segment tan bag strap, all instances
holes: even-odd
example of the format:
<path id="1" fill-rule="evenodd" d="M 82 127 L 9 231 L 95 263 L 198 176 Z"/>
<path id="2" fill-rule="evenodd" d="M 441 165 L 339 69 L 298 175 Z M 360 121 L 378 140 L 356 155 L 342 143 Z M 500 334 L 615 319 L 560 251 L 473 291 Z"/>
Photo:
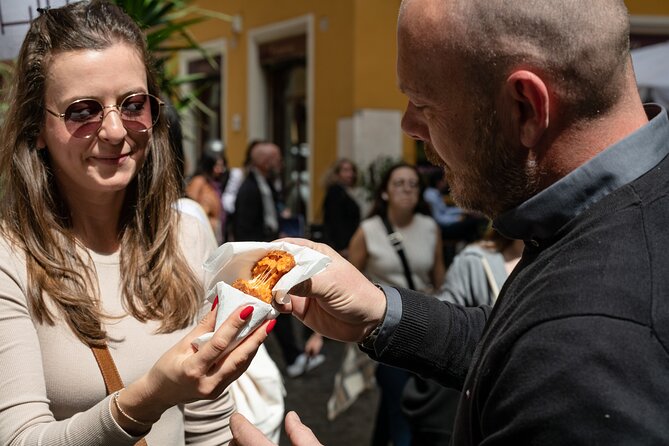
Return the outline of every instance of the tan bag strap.
<path id="1" fill-rule="evenodd" d="M 95 357 L 104 381 L 107 395 L 119 390 L 124 387 L 122 380 L 106 343 L 103 347 L 92 346 L 90 347 Z M 136 441 L 135 446 L 148 446 L 144 437 L 137 442 Z"/>
<path id="2" fill-rule="evenodd" d="M 481 262 L 493 295 L 493 303 L 495 302 L 499 294 L 500 290 L 489 263 L 485 257 L 481 257 Z"/>
<path id="3" fill-rule="evenodd" d="M 91 346 L 94 355 L 104 380 L 107 396 L 118 390 L 122 389 L 124 385 L 107 346 L 102 347 Z"/>

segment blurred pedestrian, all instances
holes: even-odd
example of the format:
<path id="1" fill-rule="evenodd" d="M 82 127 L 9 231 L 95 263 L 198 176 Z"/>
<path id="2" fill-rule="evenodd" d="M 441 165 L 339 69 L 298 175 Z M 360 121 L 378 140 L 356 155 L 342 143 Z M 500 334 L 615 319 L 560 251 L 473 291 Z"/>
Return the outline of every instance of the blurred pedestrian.
<path id="1" fill-rule="evenodd" d="M 438 226 L 429 215 L 429 208 L 423 199 L 419 173 L 415 166 L 403 162 L 390 167 L 384 175 L 375 195 L 375 201 L 369 217 L 363 221 L 351 240 L 349 248 L 349 260 L 372 281 L 383 284 L 408 288 L 430 293 L 436 292 L 441 286 L 445 274 L 442 257 L 441 240 Z M 410 430 L 406 417 L 402 414 L 400 403 L 402 391 L 410 375 L 404 370 L 379 364 L 375 373 L 380 391 L 380 400 L 373 433 L 372 446 L 385 446 L 390 442 L 396 446 L 410 445 Z"/>
<path id="2" fill-rule="evenodd" d="M 225 241 L 223 236 L 226 219 L 226 215 L 222 205 L 221 196 L 227 182 L 228 176 L 227 162 L 222 147 L 222 143 L 218 144 L 210 142 L 205 147 L 200 157 L 196 170 L 194 174 L 187 183 L 185 191 L 187 196 L 200 204 L 208 217 L 209 221 L 218 243 Z M 220 150 L 212 150 L 212 147 L 216 147 L 221 144 Z"/>
<path id="3" fill-rule="evenodd" d="M 443 243 L 445 265 L 449 265 L 458 251 L 468 244 L 480 239 L 488 223 L 487 219 L 464 210 L 453 203 L 449 202 L 448 189 L 443 169 L 436 168 L 428 173 L 427 178 L 428 183 L 423 193 L 425 201 L 429 204 L 432 215 L 439 225 Z"/>
<path id="4" fill-rule="evenodd" d="M 279 234 L 278 206 L 279 198 L 275 183 L 280 174 L 282 165 L 282 157 L 280 149 L 277 145 L 267 141 L 256 140 L 251 142 L 247 150 L 247 168 L 246 175 L 238 191 L 235 201 L 235 213 L 234 236 L 235 241 L 270 241 L 276 239 Z"/>
<path id="5" fill-rule="evenodd" d="M 342 158 L 336 162 L 326 180 L 326 193 L 323 203 L 323 220 L 324 240 L 344 257 L 348 257 L 348 245 L 360 222 L 360 207 L 353 195 L 352 188 L 356 187 L 358 176 L 358 168 L 350 159 Z"/>

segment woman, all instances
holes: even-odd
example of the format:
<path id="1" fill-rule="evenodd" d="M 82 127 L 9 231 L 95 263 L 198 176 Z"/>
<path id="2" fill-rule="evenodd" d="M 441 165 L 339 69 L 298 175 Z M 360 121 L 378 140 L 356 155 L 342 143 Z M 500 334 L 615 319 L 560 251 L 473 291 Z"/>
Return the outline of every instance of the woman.
<path id="1" fill-rule="evenodd" d="M 227 167 L 224 157 L 220 153 L 214 154 L 206 150 L 202 154 L 199 161 L 197 170 L 186 186 L 186 196 L 196 201 L 201 205 L 207 216 L 218 243 L 223 243 L 224 239 L 223 235 L 226 217 L 221 198 L 227 179 Z"/>
<path id="2" fill-rule="evenodd" d="M 489 228 L 483 240 L 467 245 L 454 259 L 453 264 L 449 267 L 445 282 L 438 295 L 440 299 L 465 306 L 493 305 L 502 286 L 517 264 L 524 249 L 524 241 L 508 239 L 492 228 Z"/>
<path id="3" fill-rule="evenodd" d="M 403 248 L 409 265 L 416 290 L 430 291 L 438 290 L 443 282 L 445 271 L 441 254 L 441 245 L 438 226 L 429 215 L 429 209 L 422 197 L 420 177 L 416 167 L 405 163 L 400 163 L 390 167 L 384 176 L 375 195 L 375 201 L 368 217 L 361 224 L 352 237 L 349 247 L 349 261 L 366 273 L 371 280 L 395 286 L 409 287 L 400 258 L 389 240 L 383 219 L 387 218 L 393 229 L 401 235 Z M 426 256 L 425 252 L 433 252 L 434 256 Z"/>
<path id="4" fill-rule="evenodd" d="M 370 215 L 352 237 L 349 247 L 349 261 L 373 281 L 406 288 L 410 287 L 425 292 L 431 292 L 440 288 L 445 275 L 440 234 L 436 222 L 428 215 L 429 209 L 423 200 L 419 173 L 414 166 L 404 163 L 391 166 L 382 180 Z M 390 441 L 396 446 L 409 445 L 410 433 L 406 418 L 401 414 L 400 400 L 403 388 L 410 376 L 406 371 L 379 364 L 376 377 L 382 394 L 372 441 L 373 445 L 386 445 Z M 409 267 L 408 278 L 399 254 L 391 241 L 384 219 L 395 235 L 392 239 L 401 241 L 401 247 Z"/>
<path id="5" fill-rule="evenodd" d="M 247 308 L 237 310 L 199 351 L 194 350 L 190 341 L 214 327 L 213 313 L 203 308 L 203 263 L 212 249 L 197 222 L 173 210 L 179 188 L 154 74 L 141 30 L 119 8 L 107 2 L 94 0 L 43 11 L 31 24 L 17 61 L 7 117 L 0 140 L 0 171 L 2 198 L 0 253 L 0 369 L 0 444 L 132 445 L 145 435 L 150 445 L 227 444 L 229 440 L 228 420 L 233 408 L 225 388 L 242 373 L 273 324 L 256 331 L 229 354 L 220 354 L 251 314 Z M 126 387 L 108 396 L 105 387 L 117 388 L 109 374 L 103 377 L 92 348 L 97 352 L 110 352 Z"/>
<path id="6" fill-rule="evenodd" d="M 356 185 L 358 172 L 354 163 L 348 159 L 342 158 L 336 162 L 327 181 L 327 190 L 323 205 L 323 225 L 325 241 L 343 256 L 347 257 L 347 247 L 360 222 L 360 207 L 352 195 L 351 189 Z"/>

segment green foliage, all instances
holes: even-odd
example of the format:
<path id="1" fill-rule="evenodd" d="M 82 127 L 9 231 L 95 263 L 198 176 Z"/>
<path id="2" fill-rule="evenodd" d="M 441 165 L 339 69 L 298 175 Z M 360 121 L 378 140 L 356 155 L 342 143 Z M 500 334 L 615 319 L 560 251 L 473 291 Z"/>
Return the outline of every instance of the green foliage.
<path id="1" fill-rule="evenodd" d="M 112 0 L 139 24 L 146 34 L 148 47 L 155 59 L 162 96 L 169 97 L 174 107 L 179 110 L 191 106 L 201 108 L 206 106 L 195 101 L 197 91 L 183 97 L 180 91 L 180 87 L 185 84 L 200 80 L 204 77 L 200 75 L 191 75 L 183 76 L 175 75 L 167 69 L 167 63 L 177 51 L 186 50 L 198 50 L 213 67 L 216 63 L 199 44 L 190 31 L 190 27 L 212 18 L 229 22 L 233 20 L 232 16 L 212 11 L 202 9 L 192 5 L 193 0 Z"/>
<path id="2" fill-rule="evenodd" d="M 10 63 L 0 62 L 0 126 L 2 126 L 4 122 L 4 117 L 8 107 L 8 105 L 5 99 L 6 97 L 8 85 L 13 73 L 13 67 Z"/>
<path id="3" fill-rule="evenodd" d="M 162 96 L 170 99 L 172 105 L 178 110 L 190 107 L 196 107 L 207 113 L 211 112 L 206 105 L 197 100 L 198 88 L 185 96 L 181 94 L 180 89 L 182 85 L 204 79 L 203 75 L 193 74 L 182 76 L 174 74 L 167 69 L 167 64 L 177 51 L 184 50 L 197 50 L 215 67 L 216 63 L 198 43 L 190 31 L 190 27 L 206 20 L 213 19 L 232 22 L 235 17 L 225 14 L 202 9 L 192 5 L 194 0 L 111 0 L 123 8 L 140 26 L 146 32 L 148 48 L 155 58 L 160 87 Z M 10 81 L 13 69 L 11 64 L 0 62 L 0 126 L 7 108 L 4 91 Z"/>

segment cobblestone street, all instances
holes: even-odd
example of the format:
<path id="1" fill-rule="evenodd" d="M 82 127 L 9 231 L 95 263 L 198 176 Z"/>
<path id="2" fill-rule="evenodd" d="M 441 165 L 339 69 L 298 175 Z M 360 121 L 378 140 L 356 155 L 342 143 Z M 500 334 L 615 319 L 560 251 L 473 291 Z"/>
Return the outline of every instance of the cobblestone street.
<path id="1" fill-rule="evenodd" d="M 364 392 L 350 408 L 331 422 L 327 420 L 327 401 L 332 391 L 334 376 L 340 365 L 344 352 L 344 344 L 330 340 L 325 340 L 323 352 L 326 356 L 326 361 L 316 369 L 302 376 L 293 379 L 285 378 L 285 383 L 287 394 L 285 402 L 287 411 L 294 410 L 298 413 L 303 422 L 313 430 L 321 442 L 327 446 L 345 445 L 350 446 L 365 446 L 370 443 L 371 433 L 378 400 L 378 391 L 374 389 Z M 266 342 L 269 353 L 281 370 L 285 371 L 278 344 L 272 335 Z M 282 433 L 280 446 L 290 446 L 288 438 Z"/>

